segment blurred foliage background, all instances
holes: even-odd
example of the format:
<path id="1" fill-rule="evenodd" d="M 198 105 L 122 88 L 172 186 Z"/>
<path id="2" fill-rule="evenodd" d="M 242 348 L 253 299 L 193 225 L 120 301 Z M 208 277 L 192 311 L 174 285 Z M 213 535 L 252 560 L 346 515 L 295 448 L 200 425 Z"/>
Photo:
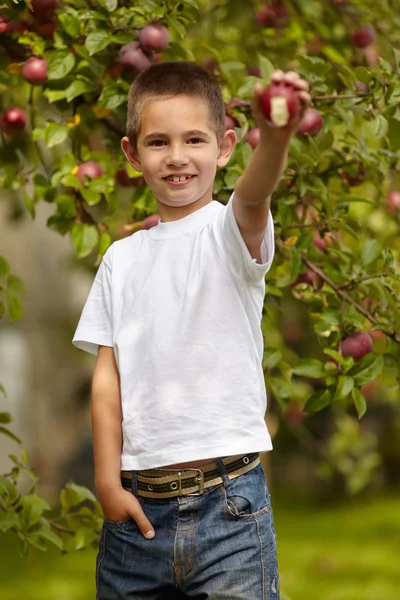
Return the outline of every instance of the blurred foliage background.
<path id="1" fill-rule="evenodd" d="M 240 139 L 230 164 L 218 172 L 213 196 L 225 204 L 253 149 L 250 99 L 257 80 L 267 84 L 273 69 L 295 70 L 310 82 L 313 111 L 317 111 L 322 125 L 294 137 L 286 170 L 271 202 L 276 232 L 277 257 L 267 279 L 262 325 L 265 343 L 264 366 L 268 396 L 267 420 L 275 450 L 263 459 L 271 486 L 277 528 L 283 599 L 397 599 L 400 581 L 395 559 L 400 543 L 398 496 L 400 454 L 399 351 L 400 100 L 400 8 L 395 0 L 315 0 L 255 1 L 225 0 L 60 1 L 32 2 L 3 2 L 0 20 L 0 169 L 1 203 L 5 208 L 0 239 L 0 314 L 3 333 L 18 325 L 29 306 L 23 279 L 15 269 L 16 248 L 3 244 L 8 230 L 33 226 L 44 203 L 51 212 L 43 226 L 69 244 L 70 267 L 92 278 L 109 243 L 150 225 L 146 219 L 157 213 L 157 204 L 142 177 L 127 165 L 119 145 L 125 126 L 127 91 L 138 70 L 123 63 L 121 48 L 135 40 L 145 26 L 156 22 L 169 29 L 169 47 L 141 53 L 142 61 L 195 60 L 219 79 L 228 116 Z M 89 426 L 77 456 L 69 448 L 68 479 L 55 483 L 47 495 L 41 487 L 41 462 L 11 428 L 13 407 L 8 403 L 0 416 L 0 432 L 25 450 L 9 455 L 11 466 L 0 477 L 0 551 L 3 557 L 0 588 L 6 598 L 76 600 L 93 594 L 94 561 L 102 513 L 93 493 Z M 79 315 L 77 306 L 58 319 L 54 334 L 69 344 Z M 31 56 L 46 61 L 46 75 L 31 82 L 24 66 Z M 362 357 L 353 337 L 358 332 L 371 344 Z M 92 359 L 77 352 L 84 373 L 91 373 Z M 95 163 L 95 172 L 79 179 L 79 167 Z M 8 109 L 18 108 L 16 129 L 10 128 Z M 87 407 L 89 393 L 87 381 L 80 392 Z M 343 341 L 352 339 L 351 349 L 345 353 Z M 37 398 L 28 392 L 26 401 L 30 406 Z M 21 487 L 22 474 L 31 482 Z"/>

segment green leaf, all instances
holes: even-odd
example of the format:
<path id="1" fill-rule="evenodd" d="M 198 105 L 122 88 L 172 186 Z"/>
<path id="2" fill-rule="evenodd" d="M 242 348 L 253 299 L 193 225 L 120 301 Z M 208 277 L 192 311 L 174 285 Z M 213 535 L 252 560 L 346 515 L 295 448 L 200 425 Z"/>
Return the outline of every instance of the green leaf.
<path id="1" fill-rule="evenodd" d="M 354 382 L 353 378 L 346 375 L 347 376 L 339 376 L 338 382 L 334 396 L 332 401 L 338 401 L 343 399 L 347 397 L 352 391 L 354 387 Z"/>
<path id="2" fill-rule="evenodd" d="M 57 80 L 61 79 L 71 72 L 74 68 L 76 60 L 74 54 L 66 50 L 54 50 L 50 55 L 48 61 L 47 68 L 48 80 Z"/>
<path id="3" fill-rule="evenodd" d="M 360 420 L 365 413 L 367 409 L 367 406 L 366 401 L 363 395 L 359 389 L 358 388 L 354 388 L 352 392 L 352 396 L 358 415 L 358 417 Z"/>
<path id="4" fill-rule="evenodd" d="M 400 150 L 400 120 L 395 118 L 391 117 L 388 120 L 388 136 L 391 146 L 393 150 Z"/>
<path id="5" fill-rule="evenodd" d="M 67 127 L 60 125 L 56 123 L 47 123 L 45 127 L 45 131 L 44 138 L 46 144 L 49 148 L 59 144 L 65 141 L 68 136 L 69 131 Z"/>
<path id="6" fill-rule="evenodd" d="M 289 398 L 291 395 L 291 389 L 289 384 L 284 380 L 280 378 L 276 377 L 266 377 L 266 380 L 270 386 L 275 397 L 279 402 L 283 399 Z"/>
<path id="7" fill-rule="evenodd" d="M 48 88 L 44 89 L 44 94 L 50 103 L 53 103 L 63 99 L 66 97 L 66 90 L 52 90 Z"/>
<path id="8" fill-rule="evenodd" d="M 86 39 L 85 45 L 89 52 L 90 57 L 98 52 L 99 52 L 107 47 L 112 40 L 112 34 L 108 32 L 102 31 L 98 31 L 89 34 Z"/>
<path id="9" fill-rule="evenodd" d="M 7 308 L 9 313 L 10 321 L 15 321 L 19 319 L 23 314 L 22 310 L 22 306 L 20 298 L 14 294 L 4 291 L 5 295 Z"/>
<path id="10" fill-rule="evenodd" d="M 330 404 L 331 398 L 331 392 L 327 389 L 323 390 L 320 390 L 311 395 L 308 399 L 306 403 L 304 408 L 304 412 L 313 413 L 318 412 Z"/>
<path id="11" fill-rule="evenodd" d="M 96 498 L 91 491 L 87 488 L 83 486 L 78 485 L 72 482 L 69 482 L 61 493 L 60 496 L 61 505 L 64 507 L 69 507 L 76 506 L 82 503 L 87 500 L 94 502 L 97 502 Z"/>
<path id="12" fill-rule="evenodd" d="M 42 517 L 40 520 L 41 526 L 36 532 L 37 535 L 48 540 L 61 550 L 64 550 L 64 543 L 60 536 L 55 533 L 51 528 L 50 524 Z"/>
<path id="13" fill-rule="evenodd" d="M 103 88 L 101 95 L 98 102 L 99 105 L 105 108 L 114 109 L 126 102 L 127 98 L 127 93 L 117 85 L 113 84 Z"/>
<path id="14" fill-rule="evenodd" d="M 20 498 L 20 503 L 23 508 L 23 514 L 26 520 L 26 523 L 30 526 L 38 522 L 42 515 L 45 510 L 50 510 L 49 504 L 44 499 L 32 494 L 28 494 Z"/>
<path id="15" fill-rule="evenodd" d="M 67 194 L 60 194 L 56 199 L 56 203 L 58 210 L 61 215 L 65 217 L 72 218 L 76 216 L 76 206 L 75 201 L 73 197 Z"/>
<path id="16" fill-rule="evenodd" d="M 80 79 L 75 79 L 65 91 L 66 99 L 70 102 L 75 98 L 83 94 L 94 90 L 96 86 L 94 83 Z"/>
<path id="17" fill-rule="evenodd" d="M 101 193 L 98 192 L 89 188 L 87 189 L 82 189 L 81 193 L 85 201 L 89 206 L 93 206 L 97 204 L 101 201 Z"/>
<path id="18" fill-rule="evenodd" d="M 71 237 L 74 244 L 76 248 L 78 258 L 82 258 L 89 255 L 93 251 L 97 245 L 98 241 L 98 230 L 94 225 L 90 225 L 81 223 L 75 223 L 72 229 L 71 233 Z"/>
<path id="19" fill-rule="evenodd" d="M 377 239 L 372 238 L 367 239 L 362 250 L 361 257 L 363 265 L 367 266 L 374 262 L 382 253 L 382 249 L 380 244 Z"/>
<path id="20" fill-rule="evenodd" d="M 267 57 L 259 53 L 257 53 L 258 65 L 260 69 L 262 76 L 262 78 L 266 80 L 266 82 L 269 82 L 273 73 L 275 69 L 274 65 L 271 62 Z"/>
<path id="21" fill-rule="evenodd" d="M 2 279 L 6 278 L 9 274 L 10 272 L 10 268 L 9 264 L 4 257 L 0 255 L 0 279 Z"/>
<path id="22" fill-rule="evenodd" d="M 15 441 L 20 444 L 22 443 L 20 438 L 19 438 L 9 430 L 7 428 L 0 426 L 0 433 L 6 435 Z"/>
<path id="23" fill-rule="evenodd" d="M 75 546 L 76 550 L 80 550 L 88 547 L 91 543 L 97 539 L 97 534 L 94 530 L 87 527 L 79 527 L 75 532 L 74 538 L 75 542 Z"/>
<path id="24" fill-rule="evenodd" d="M 2 412 L 0 414 L 0 423 L 7 423 L 5 424 L 12 422 L 12 418 L 10 413 Z"/>
<path id="25" fill-rule="evenodd" d="M 102 257 L 106 251 L 112 243 L 112 241 L 111 237 L 108 233 L 104 232 L 101 232 L 100 235 L 98 247 L 98 252 Z"/>
<path id="26" fill-rule="evenodd" d="M 376 120 L 375 135 L 374 133 L 376 139 L 380 139 L 386 135 L 388 131 L 388 122 L 386 118 L 382 115 L 378 115 L 378 116 Z"/>
<path id="27" fill-rule="evenodd" d="M 377 353 L 371 352 L 365 356 L 346 373 L 353 378 L 356 386 L 361 386 L 375 379 L 382 371 L 384 364 L 382 355 Z"/>
<path id="28" fill-rule="evenodd" d="M 273 368 L 278 365 L 282 358 L 282 354 L 281 353 L 277 348 L 272 347 L 268 347 L 264 349 L 263 364 L 264 367 Z"/>
<path id="29" fill-rule="evenodd" d="M 364 83 L 369 83 L 369 81 L 373 78 L 373 74 L 369 71 L 363 66 L 357 66 L 354 70 L 354 72 L 358 80 Z"/>
<path id="30" fill-rule="evenodd" d="M 18 514 L 15 512 L 10 512 L 3 510 L 4 511 L 0 511 L 0 531 L 4 532 L 18 525 L 19 519 Z"/>
<path id="31" fill-rule="evenodd" d="M 301 359 L 292 369 L 294 374 L 314 378 L 323 378 L 326 374 L 324 368 L 324 364 L 320 360 L 314 359 Z"/>
<path id="32" fill-rule="evenodd" d="M 75 39 L 79 38 L 80 34 L 80 20 L 72 14 L 68 14 L 58 13 L 58 20 L 61 24 L 65 32 L 71 37 Z"/>
<path id="33" fill-rule="evenodd" d="M 326 57 L 334 62 L 339 64 L 342 65 L 346 65 L 347 63 L 346 59 L 333 47 L 331 46 L 324 46 L 321 50 L 321 51 Z"/>
<path id="34" fill-rule="evenodd" d="M 105 8 L 110 12 L 113 12 L 118 6 L 118 0 L 99 0 L 100 5 L 101 5 Z"/>

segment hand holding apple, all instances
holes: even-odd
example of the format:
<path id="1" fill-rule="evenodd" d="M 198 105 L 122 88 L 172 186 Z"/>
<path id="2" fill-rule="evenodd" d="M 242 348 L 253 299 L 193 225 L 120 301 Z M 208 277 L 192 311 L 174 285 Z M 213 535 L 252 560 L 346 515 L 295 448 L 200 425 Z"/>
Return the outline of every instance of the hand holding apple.
<path id="1" fill-rule="evenodd" d="M 252 101 L 252 110 L 256 125 L 261 131 L 261 137 L 265 134 L 271 139 L 281 140 L 288 139 L 296 132 L 311 102 L 311 97 L 308 92 L 310 84 L 293 71 L 284 72 L 277 69 L 272 75 L 270 86 L 264 89 L 261 84 L 256 84 Z"/>

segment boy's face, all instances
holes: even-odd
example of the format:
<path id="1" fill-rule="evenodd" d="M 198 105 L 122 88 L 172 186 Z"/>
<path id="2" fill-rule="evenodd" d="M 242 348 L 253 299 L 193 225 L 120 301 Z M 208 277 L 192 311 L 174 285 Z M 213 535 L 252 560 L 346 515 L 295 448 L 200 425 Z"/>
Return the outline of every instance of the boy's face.
<path id="1" fill-rule="evenodd" d="M 235 132 L 231 130 L 227 132 L 219 145 L 209 117 L 208 105 L 201 99 L 183 95 L 174 97 L 150 100 L 144 104 L 141 114 L 141 125 L 136 150 L 130 146 L 128 138 L 124 137 L 121 144 L 125 154 L 131 165 L 137 170 L 143 172 L 144 179 L 152 190 L 158 202 L 169 207 L 182 207 L 198 202 L 200 207 L 211 201 L 213 185 L 217 167 L 226 165 L 232 153 L 236 140 Z"/>

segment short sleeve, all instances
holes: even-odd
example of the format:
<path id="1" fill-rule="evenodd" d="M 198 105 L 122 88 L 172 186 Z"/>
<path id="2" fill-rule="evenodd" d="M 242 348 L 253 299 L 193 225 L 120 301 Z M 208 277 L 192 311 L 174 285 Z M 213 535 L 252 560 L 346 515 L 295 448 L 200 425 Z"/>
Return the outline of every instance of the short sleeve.
<path id="1" fill-rule="evenodd" d="M 242 278 L 251 282 L 255 282 L 263 280 L 270 268 L 272 263 L 275 251 L 273 218 L 270 210 L 268 220 L 261 245 L 261 256 L 262 262 L 260 265 L 251 255 L 240 232 L 233 210 L 233 200 L 234 194 L 233 192 L 226 206 L 219 213 L 213 224 L 215 237 L 218 244 L 222 249 L 224 258 L 233 272 Z"/>
<path id="2" fill-rule="evenodd" d="M 81 314 L 72 342 L 76 347 L 95 355 L 97 355 L 99 345 L 109 346 L 113 347 L 112 324 L 112 305 L 111 286 L 113 245 L 111 245 L 104 255 L 98 269 L 87 299 Z"/>

